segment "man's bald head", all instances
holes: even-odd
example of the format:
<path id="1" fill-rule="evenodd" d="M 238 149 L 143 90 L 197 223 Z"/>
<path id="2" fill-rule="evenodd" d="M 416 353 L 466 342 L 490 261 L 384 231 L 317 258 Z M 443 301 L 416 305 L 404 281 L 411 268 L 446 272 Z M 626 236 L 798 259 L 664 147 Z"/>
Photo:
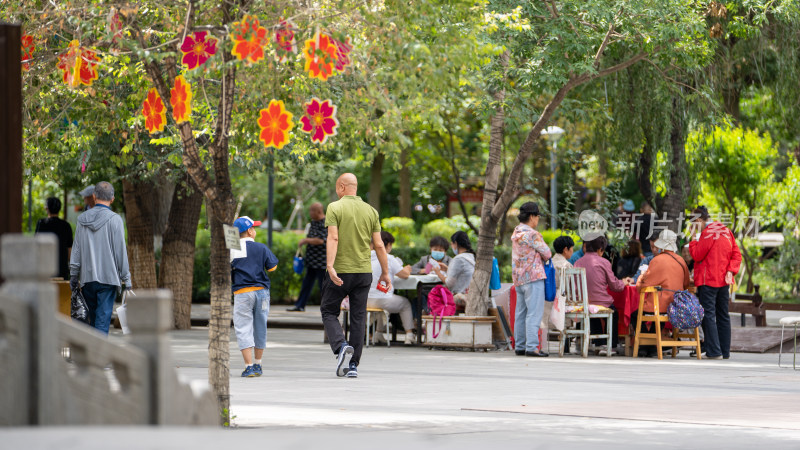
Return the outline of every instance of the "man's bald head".
<path id="1" fill-rule="evenodd" d="M 336 192 L 338 197 L 340 198 L 346 195 L 357 195 L 357 179 L 355 175 L 351 173 L 344 173 L 337 179 L 336 186 Z"/>
<path id="2" fill-rule="evenodd" d="M 324 212 L 323 205 L 318 202 L 314 202 L 309 207 L 309 212 L 312 220 L 321 220 L 324 216 Z"/>

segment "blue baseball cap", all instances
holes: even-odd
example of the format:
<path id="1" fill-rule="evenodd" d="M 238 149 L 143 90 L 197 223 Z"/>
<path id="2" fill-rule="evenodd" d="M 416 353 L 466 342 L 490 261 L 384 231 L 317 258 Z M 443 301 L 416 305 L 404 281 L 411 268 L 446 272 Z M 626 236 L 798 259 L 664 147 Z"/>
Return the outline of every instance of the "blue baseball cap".
<path id="1" fill-rule="evenodd" d="M 623 210 L 627 212 L 632 212 L 635 210 L 635 206 L 633 201 L 629 199 L 624 202 L 623 206 Z"/>
<path id="2" fill-rule="evenodd" d="M 254 226 L 260 226 L 262 221 L 254 221 L 247 216 L 243 216 L 238 218 L 234 222 L 234 227 L 235 225 L 241 234 Z"/>

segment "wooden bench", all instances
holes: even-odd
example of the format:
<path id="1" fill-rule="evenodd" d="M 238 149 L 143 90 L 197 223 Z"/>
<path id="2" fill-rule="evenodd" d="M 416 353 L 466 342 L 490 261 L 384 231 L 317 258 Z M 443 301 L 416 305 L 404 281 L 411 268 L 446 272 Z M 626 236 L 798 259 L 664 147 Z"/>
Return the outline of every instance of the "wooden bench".
<path id="1" fill-rule="evenodd" d="M 740 293 L 732 292 L 729 301 L 729 312 L 741 313 L 741 326 L 745 327 L 747 314 L 753 315 L 757 327 L 766 327 L 766 312 L 767 308 L 759 291 L 760 285 L 754 285 L 754 293 Z"/>

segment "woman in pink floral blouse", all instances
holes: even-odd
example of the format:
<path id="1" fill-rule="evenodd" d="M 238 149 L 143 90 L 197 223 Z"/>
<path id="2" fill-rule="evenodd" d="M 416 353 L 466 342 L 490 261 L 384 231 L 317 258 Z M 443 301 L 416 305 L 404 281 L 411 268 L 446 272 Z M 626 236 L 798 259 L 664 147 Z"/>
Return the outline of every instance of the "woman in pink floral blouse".
<path id="1" fill-rule="evenodd" d="M 551 258 L 551 252 L 540 233 L 534 229 L 538 226 L 539 218 L 539 209 L 537 204 L 533 202 L 527 202 L 521 206 L 519 216 L 520 224 L 515 228 L 511 238 L 512 242 L 512 277 L 517 294 L 514 329 L 515 349 L 516 355 L 543 357 L 549 356 L 546 351 L 538 351 L 539 342 L 538 333 L 543 314 L 545 298 L 545 281 L 544 262 Z"/>

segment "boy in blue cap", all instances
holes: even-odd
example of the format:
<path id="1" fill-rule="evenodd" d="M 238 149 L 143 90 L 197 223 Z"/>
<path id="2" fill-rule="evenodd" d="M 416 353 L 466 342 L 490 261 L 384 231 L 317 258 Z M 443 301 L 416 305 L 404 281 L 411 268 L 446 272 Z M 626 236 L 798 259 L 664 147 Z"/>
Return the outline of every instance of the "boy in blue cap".
<path id="1" fill-rule="evenodd" d="M 240 232 L 240 250 L 230 250 L 232 286 L 234 296 L 233 321 L 238 344 L 246 365 L 241 377 L 256 377 L 262 375 L 262 357 L 266 343 L 267 331 L 267 320 L 270 298 L 270 281 L 266 273 L 277 269 L 278 259 L 266 245 L 253 241 L 256 235 L 255 226 L 259 226 L 261 222 L 252 220 L 245 215 L 235 220 L 234 224 Z"/>

